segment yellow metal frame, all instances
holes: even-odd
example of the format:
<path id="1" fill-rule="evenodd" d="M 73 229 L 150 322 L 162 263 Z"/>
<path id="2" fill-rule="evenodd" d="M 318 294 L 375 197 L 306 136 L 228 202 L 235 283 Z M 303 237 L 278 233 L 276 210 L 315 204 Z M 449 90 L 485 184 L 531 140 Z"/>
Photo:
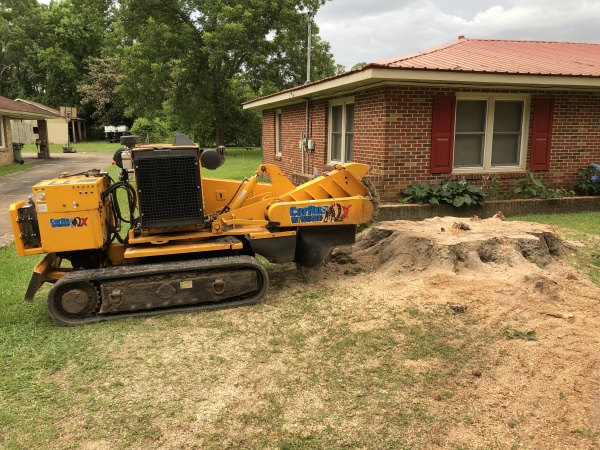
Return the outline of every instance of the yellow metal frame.
<path id="1" fill-rule="evenodd" d="M 210 241 L 208 242 L 200 242 L 178 243 L 158 245 L 150 245 L 130 247 L 125 250 L 124 255 L 124 259 L 138 258 L 156 256 L 165 256 L 177 254 L 181 254 L 201 252 L 226 251 L 233 250 L 242 250 L 244 245 L 240 242 L 226 242 Z"/>
<path id="2" fill-rule="evenodd" d="M 261 164 L 253 176 L 241 182 L 221 179 L 201 178 L 205 213 L 210 217 L 210 229 L 200 226 L 144 230 L 143 235 L 136 235 L 133 230 L 129 231 L 127 245 L 113 243 L 106 249 L 111 264 L 133 264 L 150 257 L 198 253 L 239 251 L 244 249 L 243 239 L 254 240 L 274 239 L 295 236 L 300 227 L 353 225 L 364 223 L 371 219 L 373 212 L 371 194 L 361 181 L 370 168 L 366 165 L 353 163 L 336 166 L 327 176 L 322 176 L 296 187 L 274 164 Z M 76 250 L 77 231 L 85 231 L 83 249 L 99 249 L 104 247 L 107 231 L 105 223 L 111 217 L 108 213 L 108 197 L 102 201 L 102 194 L 107 188 L 104 177 L 88 178 L 76 177 L 48 179 L 32 188 L 40 223 L 42 244 L 35 248 L 27 248 L 23 240 L 18 220 L 18 209 L 27 204 L 23 200 L 10 205 L 10 217 L 17 250 L 20 256 L 48 253 L 35 269 L 39 282 L 54 282 L 73 269 L 60 268 L 60 260 L 54 252 Z M 84 230 L 50 227 L 49 218 L 57 217 L 66 221 L 83 211 L 93 213 L 101 228 Z M 267 176 L 272 184 L 258 182 L 261 176 Z"/>
<path id="3" fill-rule="evenodd" d="M 212 225 L 212 232 L 216 234 L 227 234 L 231 227 L 260 226 L 267 226 L 269 222 L 277 223 L 281 227 L 360 224 L 369 221 L 374 211 L 370 191 L 359 181 L 369 171 L 369 166 L 356 163 L 349 163 L 342 165 L 337 165 L 335 170 L 326 176 L 322 176 L 296 187 L 273 165 L 264 164 L 259 167 L 251 179 L 244 181 L 235 199 L 229 199 L 231 204 L 227 211 L 218 215 Z M 259 175 L 269 175 L 273 184 L 271 195 L 264 194 L 254 195 Z"/>

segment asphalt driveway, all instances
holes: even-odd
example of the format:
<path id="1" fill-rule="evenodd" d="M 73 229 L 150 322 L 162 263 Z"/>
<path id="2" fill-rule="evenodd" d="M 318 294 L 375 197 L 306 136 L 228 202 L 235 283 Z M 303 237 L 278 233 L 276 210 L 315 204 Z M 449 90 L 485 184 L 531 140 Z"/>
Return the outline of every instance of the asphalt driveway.
<path id="1" fill-rule="evenodd" d="M 36 153 L 22 153 L 25 164 L 34 166 L 27 170 L 0 177 L 0 247 L 8 244 L 13 241 L 12 230 L 9 219 L 9 207 L 11 203 L 20 200 L 27 200 L 32 192 L 31 187 L 42 180 L 53 178 L 64 172 L 77 173 L 93 169 L 105 170 L 112 162 L 112 152 L 106 153 L 74 153 L 70 154 L 60 153 L 51 153 L 51 159 L 38 159 Z"/>

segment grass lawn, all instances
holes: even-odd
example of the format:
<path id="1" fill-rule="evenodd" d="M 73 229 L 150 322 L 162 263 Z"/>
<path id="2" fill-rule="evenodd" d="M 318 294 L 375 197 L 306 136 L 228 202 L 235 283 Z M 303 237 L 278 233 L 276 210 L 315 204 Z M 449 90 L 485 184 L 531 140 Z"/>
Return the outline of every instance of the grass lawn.
<path id="1" fill-rule="evenodd" d="M 203 169 L 202 176 L 208 178 L 224 178 L 237 180 L 241 180 L 246 177 L 251 177 L 262 162 L 262 149 L 258 148 L 247 150 L 243 149 L 227 149 L 227 153 L 225 163 L 220 167 L 214 171 Z"/>
<path id="2" fill-rule="evenodd" d="M 539 222 L 553 226 L 561 237 L 566 240 L 576 241 L 582 244 L 575 253 L 575 257 L 569 260 L 576 267 L 589 275 L 596 284 L 600 285 L 600 213 L 589 211 L 584 212 L 561 214 L 536 214 L 520 216 L 513 216 L 506 219 L 511 220 L 517 220 Z"/>
<path id="3" fill-rule="evenodd" d="M 175 315 L 149 319 L 134 319 L 66 329 L 54 325 L 44 312 L 45 289 L 30 306 L 21 300 L 34 259 L 17 259 L 13 247 L 0 249 L 0 267 L 12 267 L 10 277 L 3 273 L 0 289 L 2 313 L 0 317 L 0 426 L 0 447 L 9 449 L 122 448 L 195 448 L 199 449 L 250 448 L 309 449 L 318 448 L 406 448 L 406 433 L 426 433 L 436 413 L 416 403 L 420 399 L 451 400 L 453 393 L 445 384 L 458 367 L 475 365 L 478 351 L 462 352 L 469 318 L 452 316 L 445 310 L 425 311 L 414 307 L 406 311 L 410 321 L 397 317 L 385 328 L 355 329 L 355 310 L 329 302 L 330 292 L 309 275 L 305 275 L 305 289 L 289 282 L 300 275 L 290 266 L 268 267 L 272 284 L 268 302 L 251 307 L 197 314 Z M 441 359 L 440 372 L 434 376 L 423 375 L 403 363 L 430 357 Z M 491 336 L 478 332 L 475 340 L 480 349 Z M 352 303 L 361 302 L 349 288 L 345 295 Z M 407 336 L 400 343 L 388 331 Z"/>
<path id="4" fill-rule="evenodd" d="M 4 166 L 0 166 L 0 176 L 8 175 L 13 173 L 18 172 L 29 169 L 33 166 L 29 165 L 22 164 L 24 165 L 16 164 L 11 164 Z"/>
<path id="5" fill-rule="evenodd" d="M 262 162 L 262 151 L 259 147 L 251 150 L 241 149 L 228 149 L 225 163 L 222 166 L 215 170 L 202 169 L 202 177 L 209 178 L 223 178 L 237 180 L 241 180 L 246 177 L 251 177 Z M 118 168 L 111 165 L 108 171 L 112 178 L 116 180 L 118 176 Z"/>
<path id="6" fill-rule="evenodd" d="M 72 144 L 72 148 L 80 152 L 106 152 L 113 153 L 123 146 L 118 143 L 110 143 L 106 141 L 93 141 L 91 142 L 83 142 L 75 144 Z M 227 157 L 242 161 L 243 160 L 250 160 L 259 156 L 258 166 L 262 154 L 260 148 L 253 148 L 249 151 L 245 147 L 241 148 L 230 147 L 232 148 L 227 148 Z M 66 144 L 50 144 L 50 153 L 62 153 Z M 29 153 L 38 153 L 38 148 L 33 144 L 27 144 L 23 147 L 22 152 Z M 223 169 L 221 168 L 216 171 Z"/>
<path id="7" fill-rule="evenodd" d="M 407 306 L 401 312 L 376 310 L 369 322 L 357 321 L 357 304 L 364 315 L 370 312 L 368 299 L 359 299 L 350 282 L 344 288 L 345 303 L 331 303 L 331 290 L 322 286 L 316 274 L 300 274 L 292 265 L 268 266 L 271 282 L 266 302 L 252 307 L 202 313 L 127 320 L 72 328 L 57 327 L 46 314 L 44 301 L 49 288 L 45 286 L 30 305 L 22 301 L 32 269 L 40 257 L 17 258 L 13 244 L 0 250 L 0 449 L 68 449 L 85 448 L 112 449 L 185 448 L 210 449 L 233 448 L 326 449 L 343 448 L 420 448 L 414 443 L 429 436 L 438 419 L 436 405 L 452 402 L 456 373 L 465 368 L 479 368 L 489 340 L 502 339 L 474 325 L 469 315 L 451 315 L 446 308 L 421 309 Z M 577 256 L 578 264 L 600 265 L 598 239 L 600 212 L 575 214 L 519 217 L 555 225 L 560 236 L 585 242 Z M 473 419 L 467 408 L 457 408 L 452 420 L 463 425 Z M 431 357 L 440 363 L 436 373 L 421 371 L 419 362 Z"/>
<path id="8" fill-rule="evenodd" d="M 216 170 L 212 171 L 203 169 L 202 176 L 209 178 L 223 178 L 241 180 L 246 177 L 251 177 L 262 162 L 262 148 L 253 148 L 249 150 L 245 148 L 227 148 L 227 154 L 225 164 Z M 106 152 L 113 153 L 117 150 L 122 147 L 120 144 L 110 143 L 102 141 L 96 142 L 86 142 L 77 144 L 73 144 L 73 148 L 80 152 Z M 24 170 L 27 166 L 21 169 L 16 165 L 6 166 L 11 169 L 0 168 L 0 176 L 20 170 Z M 37 153 L 37 147 L 33 144 L 26 144 L 22 151 L 30 153 Z M 51 144 L 50 149 L 51 153 L 62 153 L 62 145 L 58 144 Z M 10 170 L 4 174 L 2 170 Z"/>
<path id="9" fill-rule="evenodd" d="M 71 147 L 79 152 L 106 152 L 113 153 L 123 146 L 117 143 L 110 143 L 106 141 L 95 141 L 93 142 L 85 142 L 74 144 Z M 66 146 L 66 142 L 65 144 L 50 144 L 50 153 L 63 153 L 63 146 Z M 22 152 L 29 153 L 38 153 L 38 148 L 33 144 L 27 144 L 23 147 Z"/>

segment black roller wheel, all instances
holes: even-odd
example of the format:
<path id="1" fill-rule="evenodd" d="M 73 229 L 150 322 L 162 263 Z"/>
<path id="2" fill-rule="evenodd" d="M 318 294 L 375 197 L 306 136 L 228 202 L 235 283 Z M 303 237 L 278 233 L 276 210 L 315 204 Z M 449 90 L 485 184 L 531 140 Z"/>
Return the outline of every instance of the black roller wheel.
<path id="1" fill-rule="evenodd" d="M 98 293 L 95 287 L 88 282 L 80 281 L 57 286 L 48 295 L 47 308 L 50 315 L 59 323 L 69 325 L 79 323 L 77 319 L 82 319 L 91 315 L 99 307 L 99 300 Z"/>

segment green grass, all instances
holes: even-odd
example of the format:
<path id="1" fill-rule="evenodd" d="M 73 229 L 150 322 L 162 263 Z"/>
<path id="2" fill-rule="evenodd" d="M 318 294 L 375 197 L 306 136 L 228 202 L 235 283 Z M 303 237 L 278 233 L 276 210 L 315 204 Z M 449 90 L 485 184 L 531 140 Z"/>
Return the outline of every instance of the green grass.
<path id="1" fill-rule="evenodd" d="M 29 169 L 33 166 L 29 165 L 22 164 L 24 165 L 16 164 L 11 164 L 4 166 L 0 166 L 0 176 L 8 175 L 14 173 Z"/>
<path id="2" fill-rule="evenodd" d="M 253 148 L 249 150 L 245 148 L 232 148 L 226 148 L 227 157 L 237 162 L 235 167 L 243 167 L 243 161 L 251 161 L 256 163 L 252 170 L 256 169 L 262 160 L 262 150 L 259 148 Z M 110 143 L 106 141 L 92 141 L 73 144 L 70 146 L 78 152 L 83 152 L 87 153 L 94 152 L 104 152 L 113 153 L 123 146 L 118 143 Z M 50 144 L 50 153 L 62 153 L 66 144 Z M 22 152 L 29 153 L 38 153 L 38 148 L 33 144 L 27 144 L 23 147 Z M 217 173 L 223 169 L 223 166 L 215 171 Z"/>
<path id="3" fill-rule="evenodd" d="M 104 152 L 113 153 L 123 146 L 117 143 L 110 143 L 106 141 L 95 141 L 93 142 L 84 142 L 71 145 L 71 147 L 79 152 L 85 153 L 94 152 Z M 63 146 L 66 146 L 66 142 L 65 144 L 50 144 L 50 153 L 63 153 Z M 38 153 L 38 148 L 33 144 L 27 144 L 23 147 L 22 152 L 27 153 Z"/>
<path id="4" fill-rule="evenodd" d="M 250 150 L 242 149 L 226 149 L 227 153 L 225 163 L 220 167 L 214 171 L 203 169 L 202 176 L 209 178 L 224 178 L 237 180 L 241 180 L 246 177 L 252 177 L 262 162 L 262 149 L 258 148 L 254 148 Z"/>
<path id="5" fill-rule="evenodd" d="M 535 214 L 509 217 L 508 220 L 531 221 L 542 223 L 558 227 L 567 234 L 572 237 L 587 237 L 595 235 L 600 235 L 600 212 L 590 211 L 571 213 L 559 214 Z"/>
<path id="6" fill-rule="evenodd" d="M 44 298 L 49 289 L 38 294 L 33 304 L 26 304 L 21 299 L 37 257 L 18 258 L 12 246 L 1 249 L 0 319 L 0 448 L 15 449 L 44 448 L 169 448 L 184 435 L 180 448 L 279 448 L 296 449 L 325 448 L 410 448 L 427 441 L 429 428 L 439 415 L 437 401 L 460 411 L 462 399 L 454 399 L 453 379 L 467 376 L 473 367 L 478 367 L 487 341 L 496 337 L 470 331 L 467 316 L 454 315 L 445 307 L 374 311 L 382 326 L 355 330 L 356 311 L 331 302 L 332 290 L 321 288 L 315 275 L 301 275 L 293 268 L 268 268 L 273 279 L 286 278 L 288 289 L 271 291 L 269 303 L 251 307 L 205 313 L 167 316 L 151 319 L 135 319 L 71 328 L 56 327 L 44 312 Z M 357 305 L 360 301 L 350 289 L 340 295 Z M 435 377 L 423 369 L 433 362 L 436 368 Z"/>
<path id="7" fill-rule="evenodd" d="M 529 221 L 542 223 L 553 226 L 560 237 L 568 241 L 571 240 L 580 242 L 583 246 L 578 246 L 576 250 L 572 248 L 572 253 L 575 254 L 575 258 L 569 258 L 570 264 L 588 274 L 595 284 L 600 285 L 600 212 L 592 211 L 571 213 L 559 214 L 536 214 L 508 217 L 507 220 Z"/>
<path id="8" fill-rule="evenodd" d="M 224 165 L 213 171 L 204 169 L 202 173 L 203 177 L 212 178 L 224 178 L 238 180 L 252 176 L 262 162 L 262 148 L 253 148 L 249 150 L 245 148 L 228 148 L 226 158 Z M 102 141 L 96 142 L 86 142 L 75 144 L 72 147 L 79 152 L 83 153 L 96 152 L 104 152 L 113 153 L 117 150 L 122 147 L 120 144 L 110 143 Z M 26 144 L 22 151 L 28 153 L 37 153 L 38 150 L 34 144 Z M 62 153 L 62 144 L 50 144 L 50 153 Z M 25 169 L 12 169 L 14 171 L 23 170 Z M 4 174 L 0 170 L 0 176 Z M 14 167 L 12 165 L 4 167 Z"/>
<path id="9" fill-rule="evenodd" d="M 486 374 L 501 356 L 488 350 L 493 344 L 506 342 L 506 330 L 485 328 L 476 314 L 453 314 L 445 305 L 381 304 L 352 288 L 352 278 L 341 279 L 339 288 L 324 287 L 318 273 L 297 272 L 293 265 L 267 266 L 271 283 L 266 303 L 246 308 L 143 319 L 132 319 L 67 329 L 54 325 L 45 312 L 44 300 L 49 288 L 45 287 L 31 305 L 21 301 L 32 269 L 40 257 L 18 258 L 13 245 L 0 250 L 0 449 L 141 448 L 277 448 L 281 449 L 346 448 L 442 448 L 448 428 L 470 427 L 477 414 L 468 401 L 477 386 L 475 372 Z M 600 213 L 586 213 L 581 215 L 518 217 L 522 220 L 537 219 L 555 225 L 560 234 L 572 233 L 594 242 Z M 582 441 L 596 443 L 598 430 L 576 430 Z M 527 328 L 520 334 L 510 329 L 515 345 L 528 336 Z M 486 448 L 504 448 L 491 442 Z"/>

